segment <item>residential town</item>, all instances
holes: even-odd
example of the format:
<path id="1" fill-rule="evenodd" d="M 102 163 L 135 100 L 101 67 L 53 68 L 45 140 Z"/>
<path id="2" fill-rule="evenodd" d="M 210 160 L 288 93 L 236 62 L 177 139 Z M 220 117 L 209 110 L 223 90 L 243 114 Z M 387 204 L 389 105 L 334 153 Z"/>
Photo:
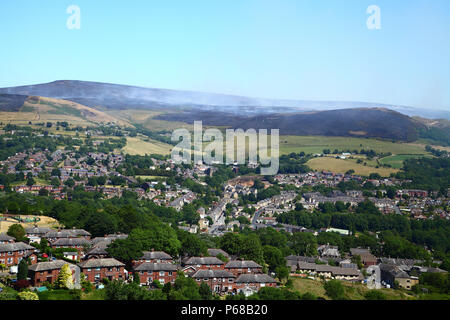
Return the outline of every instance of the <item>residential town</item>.
<path id="1" fill-rule="evenodd" d="M 258 164 L 208 165 L 200 161 L 192 165 L 175 164 L 169 157 L 156 155 L 132 156 L 115 151 L 105 152 L 98 149 L 104 147 L 104 141 L 95 140 L 89 150 L 57 149 L 31 149 L 17 152 L 0 162 L 3 183 L 0 188 L 3 193 L 1 224 L 26 225 L 25 234 L 17 239 L 5 233 L 0 234 L 0 282 L 14 287 L 21 261 L 27 261 L 26 287 L 31 290 L 45 290 L 58 282 L 62 268 L 68 265 L 72 273 L 73 288 L 80 290 L 87 281 L 100 290 L 110 281 L 133 283 L 150 290 L 159 290 L 167 284 L 174 285 L 179 277 L 192 278 L 199 286 L 205 282 L 213 294 L 221 297 L 242 295 L 249 297 L 265 287 L 285 288 L 289 281 L 313 280 L 324 281 L 336 280 L 363 285 L 369 289 L 416 290 L 422 274 L 447 274 L 447 259 L 441 251 L 447 239 L 431 240 L 422 234 L 427 222 L 439 226 L 450 219 L 450 189 L 414 188 L 418 184 L 416 180 L 395 175 L 384 177 L 374 174 L 362 176 L 349 172 L 344 174 L 325 171 L 306 170 L 295 162 L 303 157 L 307 160 L 321 155 L 293 154 L 280 158 L 299 172 L 295 173 L 280 173 L 272 177 L 258 176 Z M 164 245 L 150 232 L 143 238 L 136 230 L 149 228 L 142 219 L 169 226 L 171 235 L 175 229 L 176 249 Z M 413 227 L 419 230 L 405 243 L 399 235 Z M 52 217 L 58 224 L 42 227 L 42 216 Z M 386 224 L 398 234 L 386 233 Z M 242 249 L 252 241 L 256 241 L 255 246 Z"/>

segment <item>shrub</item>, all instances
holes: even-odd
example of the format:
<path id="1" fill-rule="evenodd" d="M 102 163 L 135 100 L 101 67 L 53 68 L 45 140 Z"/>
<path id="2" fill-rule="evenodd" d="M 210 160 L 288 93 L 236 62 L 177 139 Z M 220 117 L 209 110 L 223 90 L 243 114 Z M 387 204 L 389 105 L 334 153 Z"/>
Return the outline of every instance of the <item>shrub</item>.
<path id="1" fill-rule="evenodd" d="M 23 279 L 16 281 L 14 284 L 14 289 L 18 291 L 19 291 L 25 288 L 29 287 L 30 284 L 28 280 L 24 279 Z"/>
<path id="2" fill-rule="evenodd" d="M 327 295 L 334 300 L 341 300 L 345 299 L 344 291 L 345 293 L 345 291 L 343 286 L 340 281 L 336 280 L 331 280 L 327 282 L 326 282 L 324 286 Z"/>
<path id="3" fill-rule="evenodd" d="M 386 300 L 386 298 L 385 294 L 380 291 L 376 290 L 370 290 L 364 295 L 367 300 Z"/>
<path id="4" fill-rule="evenodd" d="M 27 291 L 23 291 L 18 294 L 19 299 L 22 300 L 39 300 L 39 298 L 37 294 L 33 292 Z"/>

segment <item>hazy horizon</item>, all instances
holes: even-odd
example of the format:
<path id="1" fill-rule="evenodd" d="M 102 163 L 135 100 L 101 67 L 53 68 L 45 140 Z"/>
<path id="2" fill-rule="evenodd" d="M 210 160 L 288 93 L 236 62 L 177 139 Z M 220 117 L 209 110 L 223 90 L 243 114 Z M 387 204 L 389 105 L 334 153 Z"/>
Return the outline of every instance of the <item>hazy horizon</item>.
<path id="1" fill-rule="evenodd" d="M 174 0 L 166 3 L 87 1 L 35 1 L 0 2 L 0 32 L 5 50 L 0 51 L 0 87 L 22 86 L 68 79 L 118 84 L 143 87 L 231 95 L 264 99 L 313 101 L 359 102 L 442 110 L 450 110 L 450 3 L 444 0 L 424 1 L 351 0 L 344 3 L 328 0 L 318 2 L 304 1 L 230 1 L 224 2 L 198 1 L 192 4 Z M 381 30 L 369 30 L 365 24 L 370 16 L 366 11 L 371 4 L 380 7 Z M 70 30 L 65 24 L 71 15 L 66 9 L 73 4 L 80 8 L 80 29 Z"/>

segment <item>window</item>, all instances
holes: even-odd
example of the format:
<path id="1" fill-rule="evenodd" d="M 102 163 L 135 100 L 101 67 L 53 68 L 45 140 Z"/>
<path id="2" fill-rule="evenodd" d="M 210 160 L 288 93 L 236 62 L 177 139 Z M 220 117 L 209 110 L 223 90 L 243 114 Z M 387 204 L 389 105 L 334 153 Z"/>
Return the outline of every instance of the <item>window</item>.
<path id="1" fill-rule="evenodd" d="M 164 276 L 165 274 L 165 272 L 164 271 L 160 271 L 159 274 L 159 276 Z"/>

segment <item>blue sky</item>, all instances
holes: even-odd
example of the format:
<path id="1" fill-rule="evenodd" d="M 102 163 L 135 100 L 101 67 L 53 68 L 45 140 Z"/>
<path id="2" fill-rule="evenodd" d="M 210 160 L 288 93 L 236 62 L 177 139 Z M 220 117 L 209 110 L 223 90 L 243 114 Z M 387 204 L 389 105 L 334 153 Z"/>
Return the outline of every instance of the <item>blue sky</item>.
<path id="1" fill-rule="evenodd" d="M 362 101 L 445 109 L 450 109 L 450 0 L 318 0 L 314 1 L 286 0 L 167 0 L 163 1 L 39 0 L 1 0 L 0 5 L 0 87 L 39 83 L 65 79 L 96 81 L 152 87 L 212 92 L 269 98 L 320 100 Z M 369 5 L 378 5 L 381 10 L 381 30 L 369 30 L 366 26 L 367 15 L 366 10 Z M 69 15 L 65 11 L 70 4 L 81 8 L 81 30 L 70 30 L 65 26 Z"/>

